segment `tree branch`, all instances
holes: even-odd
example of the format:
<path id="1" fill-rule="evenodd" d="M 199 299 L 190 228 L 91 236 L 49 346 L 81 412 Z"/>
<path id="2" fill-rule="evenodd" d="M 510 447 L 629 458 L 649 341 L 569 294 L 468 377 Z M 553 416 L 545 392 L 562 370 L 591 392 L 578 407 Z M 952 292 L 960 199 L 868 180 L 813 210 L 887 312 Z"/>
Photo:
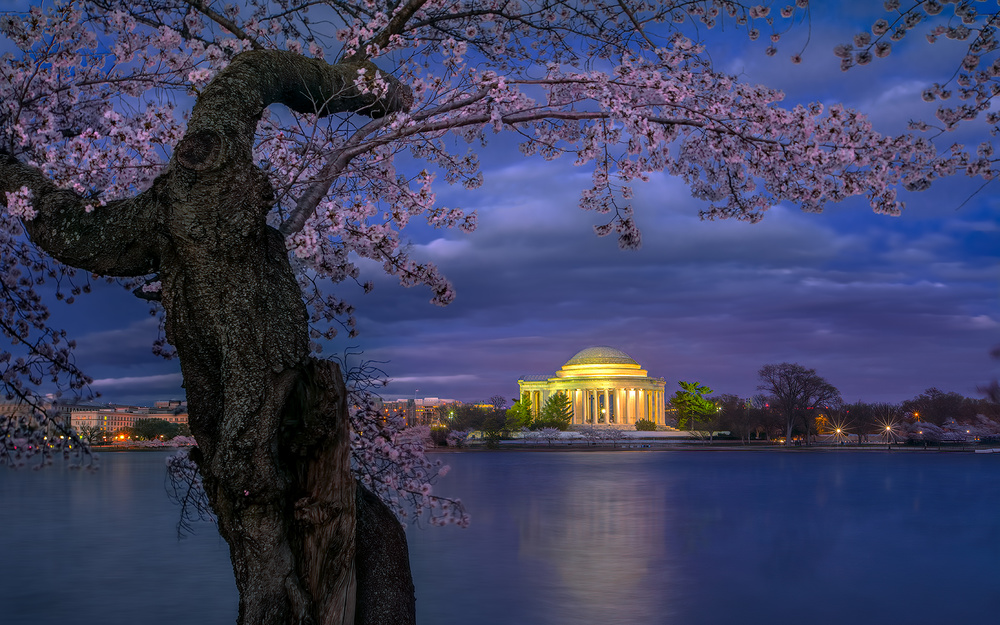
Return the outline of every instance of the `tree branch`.
<path id="1" fill-rule="evenodd" d="M 204 0 L 183 0 L 190 6 L 196 9 L 204 15 L 221 26 L 240 39 L 249 41 L 253 50 L 260 50 L 264 48 L 257 40 L 242 29 L 231 20 L 211 9 Z"/>
<path id="2" fill-rule="evenodd" d="M 377 118 L 393 112 L 409 110 L 413 101 L 412 90 L 368 61 L 338 63 L 334 65 L 286 51 L 254 50 L 241 53 L 205 87 L 192 112 L 186 137 L 177 147 L 177 160 L 187 168 L 200 170 L 218 167 L 229 158 L 250 160 L 256 126 L 264 109 L 271 104 L 280 103 L 299 113 L 325 116 L 337 113 L 350 112 Z"/>
<path id="3" fill-rule="evenodd" d="M 33 193 L 33 207 L 37 214 L 33 219 L 23 219 L 23 226 L 35 244 L 63 263 L 105 276 L 138 276 L 156 271 L 158 260 L 155 250 L 156 194 L 152 189 L 133 198 L 114 201 L 86 212 L 88 202 L 71 191 L 59 189 L 38 170 L 22 163 L 8 154 L 0 153 L 0 204 L 7 205 L 5 192 L 12 193 L 26 186 Z"/>
<path id="4" fill-rule="evenodd" d="M 367 45 L 373 45 L 381 49 L 387 46 L 392 35 L 401 34 L 404 30 L 407 23 L 419 9 L 425 5 L 428 0 L 411 0 L 404 5 L 397 9 L 386 27 L 372 38 Z M 341 62 L 356 62 L 369 59 L 363 48 L 367 46 L 362 45 L 360 50 L 354 54 L 345 57 Z"/>

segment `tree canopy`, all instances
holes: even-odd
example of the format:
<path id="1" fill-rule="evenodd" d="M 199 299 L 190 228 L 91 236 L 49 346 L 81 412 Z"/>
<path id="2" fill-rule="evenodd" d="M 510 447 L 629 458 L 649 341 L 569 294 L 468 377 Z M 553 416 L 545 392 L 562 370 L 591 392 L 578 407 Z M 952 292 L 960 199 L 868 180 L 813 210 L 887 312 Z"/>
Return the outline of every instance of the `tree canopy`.
<path id="1" fill-rule="evenodd" d="M 518 430 L 529 427 L 533 419 L 530 402 L 525 398 L 521 398 L 513 403 L 506 411 L 508 428 L 512 430 Z"/>
<path id="2" fill-rule="evenodd" d="M 679 429 L 693 429 L 695 422 L 705 420 L 715 415 L 717 408 L 714 402 L 708 399 L 707 395 L 713 392 L 711 388 L 696 382 L 678 381 L 681 390 L 676 391 L 670 402 L 677 412 Z"/>
<path id="3" fill-rule="evenodd" d="M 180 433 L 180 425 L 169 422 L 163 419 L 150 418 L 148 419 L 137 419 L 132 429 L 135 436 L 141 440 L 153 440 L 161 437 L 167 441 Z"/>
<path id="4" fill-rule="evenodd" d="M 807 440 L 813 425 L 816 415 L 820 409 L 841 403 L 840 393 L 836 388 L 816 373 L 815 369 L 808 369 L 800 365 L 790 363 L 764 365 L 758 373 L 761 382 L 757 389 L 770 395 L 771 407 L 784 417 L 786 429 L 786 444 L 790 446 L 796 422 L 800 424 Z"/>

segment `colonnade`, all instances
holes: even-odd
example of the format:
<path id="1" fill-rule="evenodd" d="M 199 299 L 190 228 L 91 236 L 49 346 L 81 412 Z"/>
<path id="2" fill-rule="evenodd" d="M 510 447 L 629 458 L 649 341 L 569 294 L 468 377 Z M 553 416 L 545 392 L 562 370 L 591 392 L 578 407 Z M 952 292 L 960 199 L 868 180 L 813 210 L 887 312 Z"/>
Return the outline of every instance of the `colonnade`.
<path id="1" fill-rule="evenodd" d="M 660 425 L 665 425 L 665 414 L 664 393 L 662 389 L 652 389 L 621 387 L 606 387 L 601 388 L 538 390 L 525 391 L 531 406 L 533 414 L 538 414 L 551 393 L 564 393 L 568 395 L 573 411 L 572 425 L 607 425 L 612 424 L 631 425 L 640 420 L 646 419 Z"/>

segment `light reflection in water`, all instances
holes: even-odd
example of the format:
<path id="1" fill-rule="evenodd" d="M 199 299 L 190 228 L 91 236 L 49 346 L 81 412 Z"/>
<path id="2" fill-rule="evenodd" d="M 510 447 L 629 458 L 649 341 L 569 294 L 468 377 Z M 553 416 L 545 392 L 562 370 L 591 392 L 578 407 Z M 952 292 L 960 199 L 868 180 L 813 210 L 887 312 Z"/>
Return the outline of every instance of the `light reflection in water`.
<path id="1" fill-rule="evenodd" d="M 539 560 L 547 565 L 557 574 L 550 592 L 566 594 L 571 601 L 555 601 L 551 604 L 559 613 L 547 615 L 546 622 L 620 622 L 626 615 L 629 622 L 652 622 L 653 614 L 662 623 L 664 594 L 670 592 L 671 580 L 665 571 L 658 571 L 656 589 L 645 583 L 652 569 L 663 564 L 665 522 L 669 519 L 664 484 L 651 484 L 625 472 L 608 467 L 606 471 L 585 480 L 583 484 L 564 484 L 554 492 L 535 492 L 526 503 L 520 526 L 519 556 L 523 560 Z"/>
<path id="2" fill-rule="evenodd" d="M 795 453 L 775 452 L 534 453 L 460 454 L 445 458 L 454 468 L 441 490 L 464 499 L 474 518 L 469 530 L 410 532 L 412 561 L 417 582 L 418 621 L 426 624 L 637 625 L 780 625 L 807 622 L 811 625 L 877 625 L 900 622 L 917 625 L 990 621 L 1000 597 L 1000 544 L 995 541 L 996 518 L 1000 517 L 1000 465 L 969 454 L 927 454 L 880 451 Z M 905 601 L 924 580 L 933 580 L 936 597 L 962 597 L 961 601 Z"/>

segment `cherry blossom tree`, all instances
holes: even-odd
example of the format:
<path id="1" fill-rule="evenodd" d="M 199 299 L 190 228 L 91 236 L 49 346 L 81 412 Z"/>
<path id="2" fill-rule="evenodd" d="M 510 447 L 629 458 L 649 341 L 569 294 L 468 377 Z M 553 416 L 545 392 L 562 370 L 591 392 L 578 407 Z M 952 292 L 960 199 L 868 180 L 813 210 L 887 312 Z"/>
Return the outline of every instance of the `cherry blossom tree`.
<path id="1" fill-rule="evenodd" d="M 357 331 L 352 306 L 339 294 L 361 275 L 355 258 L 375 259 L 404 285 L 428 286 L 435 304 L 448 304 L 455 292 L 434 266 L 409 258 L 399 230 L 416 218 L 436 227 L 476 228 L 476 215 L 436 202 L 437 179 L 474 189 L 483 183 L 477 152 L 498 132 L 515 133 L 523 155 L 552 159 L 564 156 L 593 171 L 579 205 L 598 214 L 597 235 L 616 235 L 623 249 L 642 243 L 630 202 L 632 185 L 660 172 L 681 177 L 707 206 L 704 216 L 758 221 L 769 207 L 785 201 L 810 212 L 855 194 L 865 196 L 876 212 L 899 214 L 896 187 L 924 188 L 932 178 L 959 170 L 988 177 L 994 164 L 986 147 L 975 162 L 959 148 L 942 154 L 922 136 L 883 136 L 859 113 L 840 106 L 781 107 L 782 93 L 717 72 L 694 34 L 724 23 L 771 42 L 765 53 L 775 54 L 783 32 L 805 16 L 807 0 L 782 7 L 710 0 L 647 3 L 634 0 L 442 1 L 251 0 L 237 5 L 214 0 L 67 0 L 0 16 L 0 29 L 12 50 L 0 59 L 0 329 L 12 345 L 0 353 L 4 394 L 38 408 L 34 417 L 4 420 L 2 462 L 24 464 L 25 452 L 89 454 L 72 434 L 52 445 L 42 433 L 55 413 L 41 398 L 44 392 L 84 393 L 90 380 L 73 359 L 73 340 L 50 322 L 47 295 L 69 303 L 90 290 L 91 279 L 115 280 L 148 301 L 163 323 L 154 351 L 180 360 L 197 448 L 175 470 L 198 478 L 230 550 L 240 596 L 239 623 L 413 622 L 413 593 L 400 517 L 409 505 L 438 523 L 467 520 L 459 504 L 431 496 L 435 468 L 399 423 L 376 418 L 368 388 L 345 384 L 343 370 L 319 356 L 323 339 Z M 855 41 L 882 54 L 881 39 Z M 969 78 L 991 93 L 991 76 Z M 993 24 L 976 16 L 984 38 Z"/>
<path id="2" fill-rule="evenodd" d="M 551 446 L 553 441 L 562 438 L 562 430 L 555 427 L 545 427 L 538 431 L 538 438 L 547 441 L 548 445 Z"/>

